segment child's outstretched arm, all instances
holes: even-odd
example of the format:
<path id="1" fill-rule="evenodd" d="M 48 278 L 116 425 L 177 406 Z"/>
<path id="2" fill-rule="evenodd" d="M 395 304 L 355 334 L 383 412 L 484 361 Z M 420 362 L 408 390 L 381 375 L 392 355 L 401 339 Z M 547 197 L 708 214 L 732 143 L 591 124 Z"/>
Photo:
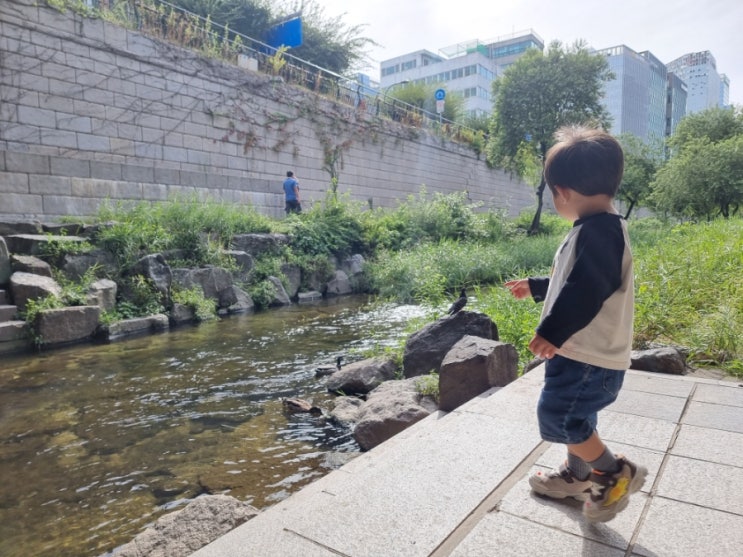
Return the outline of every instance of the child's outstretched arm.
<path id="1" fill-rule="evenodd" d="M 531 291 L 528 279 L 517 279 L 519 280 L 514 280 L 504 283 L 505 288 L 509 289 L 513 296 L 518 299 L 523 299 L 531 296 Z"/>

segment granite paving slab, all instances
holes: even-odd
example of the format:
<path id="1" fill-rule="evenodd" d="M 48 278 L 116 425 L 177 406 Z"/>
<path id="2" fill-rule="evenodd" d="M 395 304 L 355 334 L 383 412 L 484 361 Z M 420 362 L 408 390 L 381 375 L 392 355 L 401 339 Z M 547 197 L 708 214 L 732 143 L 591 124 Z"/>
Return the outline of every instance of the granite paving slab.
<path id="1" fill-rule="evenodd" d="M 599 414 L 597 429 L 602 439 L 608 443 L 617 442 L 664 452 L 666 451 L 673 437 L 677 425 L 669 421 L 612 411 L 608 409 Z"/>
<path id="2" fill-rule="evenodd" d="M 537 522 L 503 512 L 490 512 L 477 526 L 456 548 L 450 557 L 515 557 L 560 556 L 624 557 L 624 551 L 566 532 L 545 526 Z"/>
<path id="3" fill-rule="evenodd" d="M 713 403 L 700 402 L 692 401 L 682 419 L 682 423 L 707 428 L 740 433 L 743 433 L 743 412 L 739 407 Z"/>
<path id="4" fill-rule="evenodd" d="M 715 430 L 685 424 L 681 427 L 670 453 L 675 455 L 689 457 L 724 464 L 739 466 L 743 463 L 743 433 Z"/>
<path id="5" fill-rule="evenodd" d="M 732 557 L 739 556 L 743 547 L 743 518 L 742 516 L 658 497 L 654 497 L 652 501 L 637 539 L 633 555 L 640 555 L 646 557 L 705 557 L 713 555 L 721 557 Z"/>
<path id="6" fill-rule="evenodd" d="M 616 401 L 609 406 L 607 410 L 652 418 L 656 418 L 673 422 L 678 422 L 686 404 L 686 398 L 639 391 L 634 391 L 622 389 L 619 394 Z"/>
<path id="7" fill-rule="evenodd" d="M 741 464 L 734 466 L 675 456 L 669 456 L 657 489 L 657 495 L 680 501 L 714 509 L 735 513 L 743 515 L 743 470 Z"/>

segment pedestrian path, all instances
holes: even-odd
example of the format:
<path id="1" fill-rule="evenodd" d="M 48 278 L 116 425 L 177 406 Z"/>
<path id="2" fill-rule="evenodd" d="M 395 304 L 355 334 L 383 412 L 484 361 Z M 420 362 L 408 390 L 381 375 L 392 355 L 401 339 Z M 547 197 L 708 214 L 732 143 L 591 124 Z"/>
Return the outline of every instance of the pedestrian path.
<path id="1" fill-rule="evenodd" d="M 607 524 L 590 524 L 581 515 L 581 504 L 572 500 L 554 501 L 531 494 L 526 478 L 534 469 L 556 467 L 564 458 L 563 448 L 539 440 L 535 411 L 544 372 L 542 365 L 506 387 L 489 391 L 449 413 L 437 412 L 309 486 L 193 554 L 193 557 L 338 557 L 390 557 L 617 556 L 743 556 L 743 388 L 739 383 L 628 371 L 620 398 L 599 416 L 599 432 L 611 448 L 646 466 L 650 470 L 643 490 L 633 496 L 628 508 Z"/>

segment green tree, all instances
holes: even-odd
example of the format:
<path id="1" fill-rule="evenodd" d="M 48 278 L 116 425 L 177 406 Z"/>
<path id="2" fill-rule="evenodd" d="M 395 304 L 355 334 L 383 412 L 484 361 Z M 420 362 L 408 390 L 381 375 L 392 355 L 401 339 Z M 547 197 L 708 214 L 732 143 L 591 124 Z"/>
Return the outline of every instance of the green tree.
<path id="1" fill-rule="evenodd" d="M 672 155 L 669 161 L 658 171 L 655 181 L 651 184 L 652 192 L 650 199 L 657 209 L 670 212 L 675 215 L 697 219 L 718 216 L 728 217 L 737 213 L 743 201 L 743 110 L 739 107 L 713 108 L 687 116 L 679 124 L 675 133 L 668 141 Z"/>
<path id="2" fill-rule="evenodd" d="M 528 51 L 504 72 L 493 84 L 494 110 L 490 125 L 490 138 L 487 148 L 488 162 L 524 175 L 525 167 L 524 161 L 536 157 L 543 163 L 547 151 L 554 142 L 554 132 L 562 126 L 573 124 L 599 125 L 606 129 L 610 122 L 608 113 L 602 104 L 603 83 L 614 77 L 604 56 L 591 53 L 583 42 L 576 42 L 572 47 L 564 47 L 559 41 L 550 44 L 546 54 L 536 49 Z M 538 205 L 528 232 L 532 234 L 539 230 L 545 184 L 543 174 L 536 192 Z"/>
<path id="3" fill-rule="evenodd" d="M 282 16 L 295 13 L 301 13 L 302 23 L 303 44 L 290 50 L 290 54 L 323 68 L 342 75 L 350 70 L 358 70 L 367 65 L 366 49 L 376 44 L 373 40 L 362 35 L 364 25 L 347 26 L 343 21 L 343 15 L 335 16 L 327 16 L 322 6 L 315 0 L 288 0 L 277 7 L 277 15 Z"/>
<path id="4" fill-rule="evenodd" d="M 624 152 L 624 174 L 617 197 L 626 203 L 627 207 L 625 218 L 629 218 L 634 207 L 646 204 L 651 193 L 651 184 L 662 161 L 662 147 L 657 144 L 647 144 L 633 134 L 623 134 L 618 137 Z"/>
<path id="5" fill-rule="evenodd" d="M 205 18 L 210 17 L 211 21 L 222 26 L 229 25 L 230 30 L 255 39 L 260 39 L 269 27 L 273 17 L 270 6 L 265 0 L 171 0 L 172 4 Z"/>
<path id="6" fill-rule="evenodd" d="M 436 107 L 435 92 L 439 87 L 438 85 L 421 82 L 409 82 L 404 84 L 394 85 L 389 88 L 387 98 L 388 100 L 393 98 L 401 101 L 426 111 L 432 114 L 436 114 Z M 447 93 L 442 117 L 447 120 L 460 123 L 465 120 L 465 99 L 460 93 L 455 92 L 451 93 Z"/>
<path id="7" fill-rule="evenodd" d="M 222 26 L 229 26 L 230 30 L 261 41 L 272 23 L 290 14 L 301 13 L 302 19 L 303 44 L 288 51 L 291 55 L 309 62 L 319 67 L 341 74 L 364 65 L 366 57 L 366 48 L 375 44 L 372 40 L 362 35 L 363 25 L 349 26 L 342 21 L 344 16 L 328 17 L 316 0 L 288 0 L 278 3 L 265 0 L 172 0 L 173 4 L 205 18 L 210 17 L 211 21 Z"/>

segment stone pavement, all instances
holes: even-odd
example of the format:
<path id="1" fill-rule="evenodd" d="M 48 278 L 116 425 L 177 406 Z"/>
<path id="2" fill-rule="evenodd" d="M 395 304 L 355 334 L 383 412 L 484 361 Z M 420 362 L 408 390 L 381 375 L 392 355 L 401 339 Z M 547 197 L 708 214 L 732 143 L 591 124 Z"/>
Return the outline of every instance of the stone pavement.
<path id="1" fill-rule="evenodd" d="M 541 366 L 504 388 L 492 390 L 449 413 L 436 413 L 314 483 L 193 554 L 193 557 L 326 557 L 337 556 L 362 557 L 599 556 L 743 556 L 743 390 L 740 383 L 629 371 L 619 399 L 599 416 L 599 432 L 610 447 L 650 470 L 643 490 L 633 496 L 627 509 L 607 524 L 591 524 L 582 519 L 580 503 L 571 500 L 553 501 L 531 494 L 526 478 L 534 469 L 556 467 L 564 458 L 563 447 L 540 441 L 537 429 L 535 410 L 545 368 Z"/>

